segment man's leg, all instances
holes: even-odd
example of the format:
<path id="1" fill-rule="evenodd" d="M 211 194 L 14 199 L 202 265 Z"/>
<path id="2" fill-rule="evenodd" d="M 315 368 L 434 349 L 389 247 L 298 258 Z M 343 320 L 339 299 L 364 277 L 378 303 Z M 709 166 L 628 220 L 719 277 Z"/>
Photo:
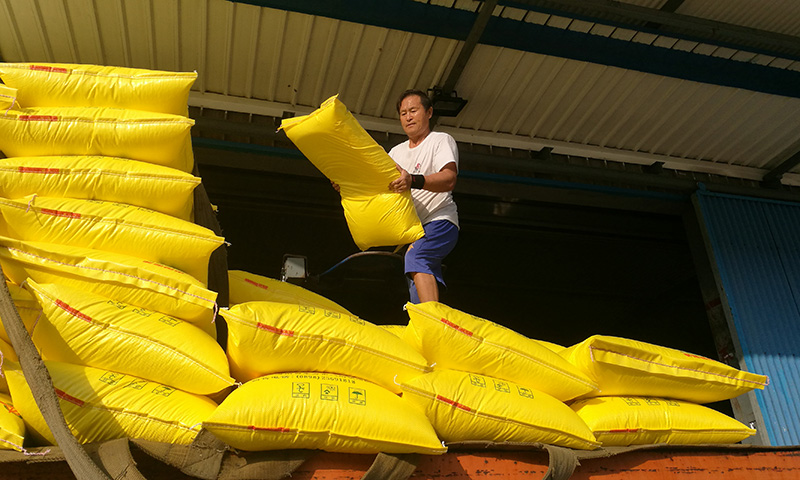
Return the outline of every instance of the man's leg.
<path id="1" fill-rule="evenodd" d="M 428 273 L 416 272 L 411 275 L 416 288 L 420 303 L 431 301 L 439 301 L 439 294 L 437 281 L 435 277 Z"/>
<path id="2" fill-rule="evenodd" d="M 440 220 L 424 225 L 425 235 L 410 246 L 405 255 L 405 272 L 409 281 L 410 303 L 420 303 L 430 301 L 439 301 L 439 283 L 445 284 L 442 275 L 442 260 L 453 248 L 457 242 L 458 230 L 456 226 L 447 220 Z"/>

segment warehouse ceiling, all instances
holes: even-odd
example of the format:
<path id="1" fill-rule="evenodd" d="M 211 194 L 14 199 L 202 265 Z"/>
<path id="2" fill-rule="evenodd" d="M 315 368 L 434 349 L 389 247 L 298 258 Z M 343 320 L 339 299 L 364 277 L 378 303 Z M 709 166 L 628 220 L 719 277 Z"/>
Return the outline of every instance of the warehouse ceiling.
<path id="1" fill-rule="evenodd" d="M 449 132 L 463 145 L 480 147 L 485 162 L 522 169 L 553 162 L 553 158 L 584 159 L 584 164 L 651 175 L 666 171 L 682 175 L 741 179 L 781 191 L 800 182 L 800 4 L 793 0 L 728 0 L 724 2 L 700 0 L 530 0 L 481 2 L 470 0 L 302 0 L 0 0 L 0 57 L 7 62 L 85 63 L 199 72 L 189 100 L 201 129 L 240 133 L 240 141 L 261 143 L 275 136 L 275 123 L 262 120 L 307 113 L 336 93 L 369 131 L 386 133 L 386 141 L 401 133 L 394 106 L 397 94 L 406 88 L 436 89 L 468 101 L 458 116 L 438 118 L 438 129 Z"/>

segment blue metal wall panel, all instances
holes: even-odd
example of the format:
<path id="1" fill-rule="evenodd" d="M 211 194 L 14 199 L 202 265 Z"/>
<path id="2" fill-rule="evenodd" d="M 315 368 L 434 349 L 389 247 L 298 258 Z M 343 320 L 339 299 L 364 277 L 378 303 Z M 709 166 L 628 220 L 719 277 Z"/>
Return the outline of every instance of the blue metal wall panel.
<path id="1" fill-rule="evenodd" d="M 768 375 L 771 383 L 763 392 L 755 392 L 765 423 L 771 445 L 800 445 L 800 204 L 764 200 L 700 192 L 697 196 L 704 224 L 725 294 L 728 302 L 746 366 L 751 371 Z"/>

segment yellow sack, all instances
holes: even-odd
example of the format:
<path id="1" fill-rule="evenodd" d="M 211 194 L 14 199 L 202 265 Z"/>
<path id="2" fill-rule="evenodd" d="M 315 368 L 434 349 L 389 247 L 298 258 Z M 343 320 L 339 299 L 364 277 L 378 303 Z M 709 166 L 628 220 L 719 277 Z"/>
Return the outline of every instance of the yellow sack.
<path id="1" fill-rule="evenodd" d="M 343 307 L 332 301 L 320 295 L 296 285 L 289 283 L 239 270 L 228 270 L 229 286 L 229 303 L 232 305 L 254 301 L 266 301 L 309 306 L 343 313 L 353 315 Z"/>
<path id="2" fill-rule="evenodd" d="M 172 386 L 191 393 L 211 395 L 233 385 L 234 381 L 230 376 L 226 354 L 215 340 L 197 327 L 173 317 L 64 285 L 54 284 L 39 284 L 29 278 L 26 285 L 36 297 L 45 315 L 36 326 L 34 340 L 44 359 L 89 366 L 132 375 Z"/>
<path id="3" fill-rule="evenodd" d="M 0 339 L 0 358 L 2 358 L 2 364 L 0 364 L 0 372 L 4 373 L 7 360 L 14 362 L 18 361 L 18 357 L 13 347 L 10 343 Z M 5 375 L 0 375 L 0 392 L 9 393 L 9 388 Z"/>
<path id="4" fill-rule="evenodd" d="M 730 399 L 757 388 L 762 390 L 768 383 L 768 377 L 739 370 L 711 359 L 674 349 L 618 337 L 596 335 L 561 352 L 562 356 L 598 383 L 599 390 L 586 396 L 642 396 L 672 398 L 700 404 Z"/>
<path id="5" fill-rule="evenodd" d="M 281 126 L 292 141 L 309 160 L 329 179 L 339 185 L 346 220 L 355 243 L 362 250 L 377 246 L 388 246 L 409 244 L 423 236 L 424 232 L 418 217 L 409 190 L 401 194 L 389 192 L 388 184 L 399 176 L 395 163 L 382 148 L 369 135 L 341 102 L 334 96 L 325 101 L 320 108 L 308 115 L 283 120 Z"/>
<path id="6" fill-rule="evenodd" d="M 564 402 L 587 393 L 596 388 L 592 381 L 562 358 L 538 342 L 490 321 L 467 314 L 437 302 L 427 302 L 420 304 L 407 303 L 406 307 L 410 318 L 405 334 L 406 341 L 413 345 L 420 345 L 422 355 L 437 368 L 459 370 L 490 376 L 532 387 L 548 394 Z"/>
<path id="7" fill-rule="evenodd" d="M 13 108 L 18 107 L 17 96 L 17 89 L 8 87 L 0 83 L 0 109 L 4 111 Z"/>
<path id="8" fill-rule="evenodd" d="M 187 274 L 163 265 L 133 257 L 96 250 L 36 242 L 27 242 L 0 236 L 0 263 L 6 276 L 15 283 L 20 284 L 30 277 L 38 283 L 57 283 L 70 286 L 188 321 L 199 326 L 205 331 L 214 331 L 213 319 L 216 308 L 217 293 L 204 288 L 200 282 Z"/>
<path id="9" fill-rule="evenodd" d="M 597 448 L 599 444 L 587 426 L 568 406 L 549 395 L 537 390 L 514 383 L 490 377 L 452 370 L 438 370 L 403 383 L 403 398 L 421 408 L 426 414 L 438 436 L 446 443 L 467 442 L 471 441 L 523 443 L 538 442 L 572 448 L 589 450 Z"/>
<path id="10" fill-rule="evenodd" d="M 550 342 L 545 341 L 541 340 L 536 340 L 538 343 L 554 352 L 555 353 L 559 353 L 565 349 L 566 347 Z"/>
<path id="11" fill-rule="evenodd" d="M 267 374 L 290 371 L 317 371 L 350 375 L 374 382 L 396 393 L 400 392 L 399 383 L 430 371 L 423 357 L 395 335 L 357 317 L 313 307 L 270 302 L 247 302 L 220 312 L 228 324 L 228 354 L 233 376 L 242 382 Z"/>
<path id="12" fill-rule="evenodd" d="M 186 220 L 192 221 L 193 192 L 202 179 L 175 169 L 154 164 L 121 158 L 98 156 L 46 156 L 42 157 L 19 157 L 0 159 L 0 197 L 16 199 L 35 194 L 42 196 L 100 200 L 136 205 Z"/>
<path id="13" fill-rule="evenodd" d="M 427 454 L 441 454 L 447 452 L 423 413 L 386 389 L 372 383 L 348 376 L 320 373 L 286 373 L 265 376 L 246 383 L 230 394 L 204 424 L 204 428 L 233 447 L 243 450 L 317 449 L 333 452 L 368 454 L 382 452 L 392 454 L 416 453 Z"/>
<path id="14" fill-rule="evenodd" d="M 197 77 L 197 72 L 174 72 L 92 65 L 48 63 L 0 63 L 0 78 L 6 85 L 19 89 L 17 101 L 24 107 L 83 107 L 87 106 L 124 108 L 188 116 L 187 102 L 190 89 Z"/>
<path id="15" fill-rule="evenodd" d="M 191 172 L 194 164 L 189 132 L 195 121 L 182 116 L 123 109 L 88 107 L 38 107 L 19 110 L 7 110 L 0 117 L 0 149 L 9 157 L 68 155 L 98 155 L 128 158 L 171 167 L 186 172 Z"/>
<path id="16" fill-rule="evenodd" d="M 207 280 L 209 259 L 212 252 L 224 242 L 223 238 L 215 235 L 211 230 L 196 224 L 136 206 L 99 201 L 35 196 L 18 200 L 0 199 L 0 235 L 30 241 L 39 241 L 63 245 L 96 249 L 137 257 L 170 266 L 190 274 L 205 284 Z"/>
<path id="17" fill-rule="evenodd" d="M 399 337 L 400 338 L 404 338 L 404 333 L 407 326 L 401 325 L 379 325 L 379 327 Z"/>
<path id="18" fill-rule="evenodd" d="M 20 414 L 14 407 L 11 397 L 6 394 L 0 394 L 0 449 L 11 449 L 19 451 L 23 451 L 23 445 L 25 433 L 25 426 Z"/>
<path id="19" fill-rule="evenodd" d="M 41 313 L 41 309 L 33 296 L 21 287 L 11 282 L 5 281 L 15 307 L 28 333 L 31 334 L 35 324 L 40 317 Z M 5 330 L 4 324 L 0 320 L 0 339 L 10 344 L 11 342 Z"/>
<path id="20" fill-rule="evenodd" d="M 79 443 L 92 443 L 127 437 L 167 443 L 190 444 L 200 429 L 201 424 L 213 413 L 217 405 L 206 397 L 183 392 L 172 387 L 116 372 L 59 362 L 45 361 L 67 424 Z M 37 406 L 21 369 L 12 363 L 6 371 L 14 405 L 22 416 L 32 435 L 53 445 L 55 440 Z"/>
<path id="21" fill-rule="evenodd" d="M 639 397 L 620 397 L 614 396 L 586 399 L 577 401 L 570 406 L 589 426 L 603 446 L 620 446 L 654 444 L 688 445 L 693 444 L 721 444 L 736 443 L 755 434 L 755 430 L 728 416 L 707 407 L 687 402 L 657 398 Z"/>

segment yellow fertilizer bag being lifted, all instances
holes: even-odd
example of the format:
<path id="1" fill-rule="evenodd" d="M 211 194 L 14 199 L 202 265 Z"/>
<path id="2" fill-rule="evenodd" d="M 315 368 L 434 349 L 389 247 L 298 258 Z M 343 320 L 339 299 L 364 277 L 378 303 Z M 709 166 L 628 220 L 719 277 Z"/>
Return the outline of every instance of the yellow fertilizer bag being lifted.
<path id="1" fill-rule="evenodd" d="M 133 257 L 96 250 L 37 242 L 27 242 L 0 236 L 0 263 L 7 277 L 15 283 L 20 284 L 30 277 L 38 283 L 56 283 L 70 286 L 188 321 L 198 326 L 209 333 L 216 331 L 212 322 L 215 314 L 217 293 L 207 289 L 197 280 L 185 273 L 163 265 Z"/>
<path id="2" fill-rule="evenodd" d="M 313 371 L 345 374 L 372 381 L 396 393 L 400 392 L 399 383 L 430 371 L 423 357 L 399 338 L 375 325 L 353 316 L 313 307 L 271 302 L 247 302 L 220 312 L 228 324 L 228 354 L 233 376 L 242 382 L 267 374 L 291 371 Z"/>
<path id="3" fill-rule="evenodd" d="M 174 267 L 191 275 L 205 284 L 207 280 L 209 259 L 212 252 L 225 241 L 205 227 L 137 206 L 99 201 L 35 196 L 20 200 L 0 199 L 0 235 L 30 241 L 39 241 L 63 245 L 89 248 L 132 256 Z"/>
<path id="4" fill-rule="evenodd" d="M 34 341 L 44 359 L 89 366 L 132 375 L 169 385 L 194 394 L 212 395 L 234 384 L 234 380 L 230 377 L 226 354 L 215 340 L 197 327 L 176 318 L 68 286 L 56 284 L 39 284 L 29 278 L 26 286 L 36 297 L 44 314 L 36 326 Z"/>
<path id="5" fill-rule="evenodd" d="M 188 116 L 187 106 L 189 91 L 197 77 L 197 72 L 172 72 L 120 67 L 74 64 L 44 63 L 0 63 L 0 78 L 7 86 L 19 89 L 17 100 L 22 107 L 115 107 Z"/>
<path id="6" fill-rule="evenodd" d="M 420 304 L 407 303 L 406 307 L 411 319 L 404 335 L 410 344 L 419 346 L 424 357 L 437 368 L 459 370 L 490 376 L 532 387 L 553 396 L 563 402 L 593 391 L 597 387 L 587 376 L 545 346 L 518 333 L 487 320 L 467 314 L 437 302 L 428 302 Z"/>
<path id="7" fill-rule="evenodd" d="M 228 274 L 229 284 L 229 301 L 231 305 L 255 301 L 266 301 L 309 306 L 343 313 L 349 315 L 353 315 L 343 307 L 332 301 L 320 295 L 296 285 L 289 283 L 239 270 L 229 270 Z"/>
<path id="8" fill-rule="evenodd" d="M 166 443 L 189 444 L 200 430 L 201 423 L 213 413 L 217 405 L 206 397 L 183 392 L 172 387 L 116 372 L 59 362 L 46 361 L 45 365 L 49 372 L 67 425 L 80 443 L 92 443 L 127 437 Z M 14 404 L 35 438 L 54 444 L 55 440 L 35 402 L 19 364 L 11 364 L 6 370 Z"/>
<path id="9" fill-rule="evenodd" d="M 124 158 L 97 156 L 46 156 L 41 157 L 14 157 L 0 160 L 0 197 L 16 199 L 35 194 L 41 196 L 99 200 L 136 205 L 186 220 L 192 221 L 193 192 L 202 180 L 190 174 L 171 168 Z"/>
<path id="10" fill-rule="evenodd" d="M 204 428 L 233 447 L 243 450 L 317 449 L 333 452 L 371 454 L 380 452 L 392 454 L 418 453 L 425 454 L 442 454 L 446 451 L 422 412 L 391 392 L 370 382 L 342 375 L 318 373 L 287 373 L 269 375 L 247 382 L 229 395 L 204 424 Z"/>
<path id="11" fill-rule="evenodd" d="M 768 377 L 739 370 L 711 359 L 674 349 L 618 337 L 596 335 L 561 352 L 562 356 L 598 383 L 599 390 L 586 396 L 642 396 L 672 398 L 700 404 L 730 399 L 757 388 L 762 390 L 768 383 Z"/>
<path id="12" fill-rule="evenodd" d="M 454 370 L 438 370 L 403 383 L 403 398 L 421 408 L 426 414 L 438 435 L 446 443 L 470 442 L 523 443 L 537 442 L 572 448 L 590 450 L 600 446 L 586 424 L 564 403 L 538 390 L 503 380 Z"/>
<path id="13" fill-rule="evenodd" d="M 603 446 L 619 446 L 657 444 L 685 445 L 698 444 L 723 444 L 736 443 L 755 434 L 755 430 L 728 416 L 704 406 L 682 401 L 645 397 L 618 397 L 602 397 L 580 400 L 572 404 L 571 408 L 586 422 Z"/>
<path id="14" fill-rule="evenodd" d="M 41 310 L 36 300 L 31 294 L 21 287 L 11 282 L 6 281 L 7 287 L 11 295 L 12 300 L 17 311 L 28 333 L 31 334 L 35 325 L 41 314 Z M 0 339 L 8 343 L 11 342 L 1 321 L 0 322 Z"/>
<path id="15" fill-rule="evenodd" d="M 37 107 L 18 110 L 10 109 L 0 116 L 0 150 L 10 157 L 76 155 L 98 155 L 128 158 L 170 167 L 186 172 L 192 172 L 194 163 L 189 132 L 195 121 L 182 116 L 133 110 L 91 107 Z"/>
<path id="16" fill-rule="evenodd" d="M 424 232 L 411 198 L 410 191 L 399 193 L 389 192 L 388 184 L 399 176 L 395 163 L 361 126 L 341 101 L 335 96 L 325 101 L 320 108 L 308 115 L 283 120 L 281 127 L 296 146 L 326 177 L 340 186 L 341 201 L 349 228 L 354 241 L 362 251 L 375 246 L 389 246 L 409 244 L 423 236 Z"/>
<path id="17" fill-rule="evenodd" d="M 12 400 L 10 396 L 6 394 L 0 394 L 0 449 L 23 451 L 23 445 L 25 434 L 25 426 L 22 418 L 18 411 L 14 408 Z"/>

